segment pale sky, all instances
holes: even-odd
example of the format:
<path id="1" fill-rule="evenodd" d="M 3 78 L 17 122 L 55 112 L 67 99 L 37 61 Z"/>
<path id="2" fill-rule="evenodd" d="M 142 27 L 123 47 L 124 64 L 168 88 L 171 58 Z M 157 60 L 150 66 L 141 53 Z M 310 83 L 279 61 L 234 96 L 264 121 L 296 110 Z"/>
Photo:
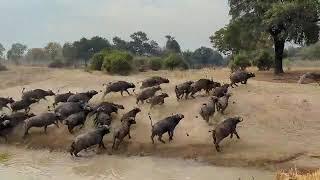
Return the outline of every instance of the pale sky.
<path id="1" fill-rule="evenodd" d="M 211 47 L 209 36 L 229 22 L 227 0 L 0 0 L 0 41 L 7 49 L 15 42 L 26 44 L 29 48 L 34 47 L 42 47 L 48 42 L 53 41 L 61 43 L 68 41 L 78 40 L 82 37 L 102 36 L 112 42 L 112 37 L 117 35 L 124 39 L 128 40 L 130 34 L 136 31 L 143 31 L 147 33 L 150 39 L 156 40 L 162 47 L 165 42 L 165 35 L 169 34 L 175 37 L 183 49 L 195 49 L 201 46 L 207 46 Z"/>

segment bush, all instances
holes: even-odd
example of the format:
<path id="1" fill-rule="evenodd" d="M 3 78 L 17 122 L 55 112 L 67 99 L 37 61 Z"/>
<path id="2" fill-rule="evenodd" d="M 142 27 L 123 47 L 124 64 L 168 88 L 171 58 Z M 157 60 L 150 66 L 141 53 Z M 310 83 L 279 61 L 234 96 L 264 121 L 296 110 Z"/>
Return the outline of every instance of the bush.
<path id="1" fill-rule="evenodd" d="M 249 60 L 249 58 L 247 54 L 248 53 L 241 52 L 243 53 L 240 53 L 234 56 L 233 60 L 230 63 L 230 67 L 232 71 L 239 70 L 237 69 L 245 70 L 246 68 L 251 66 L 251 64 Z"/>
<path id="2" fill-rule="evenodd" d="M 90 67 L 91 70 L 99 70 L 99 71 L 101 70 L 104 59 L 104 58 L 106 54 L 102 53 L 98 53 L 96 54 L 91 58 Z"/>
<path id="3" fill-rule="evenodd" d="M 49 63 L 48 67 L 51 68 L 61 68 L 65 67 L 65 64 L 60 60 L 56 60 L 54 61 L 50 63 Z"/>
<path id="4" fill-rule="evenodd" d="M 102 69 L 110 73 L 114 74 L 127 75 L 133 70 L 132 66 L 132 62 L 133 58 L 129 53 L 118 51 L 114 51 L 112 52 L 111 52 L 104 57 L 104 61 L 102 67 Z"/>
<path id="5" fill-rule="evenodd" d="M 299 52 L 298 53 L 298 57 L 299 55 L 302 59 L 313 60 L 319 60 L 320 58 L 320 41 L 316 43 L 309 46 L 308 46 L 301 48 Z"/>
<path id="6" fill-rule="evenodd" d="M 133 59 L 133 64 L 136 70 L 140 71 L 141 72 L 147 71 L 149 68 L 149 59 L 146 57 L 137 57 Z"/>
<path id="7" fill-rule="evenodd" d="M 8 70 L 7 67 L 0 63 L 0 71 L 4 71 Z"/>
<path id="8" fill-rule="evenodd" d="M 255 59 L 254 60 L 253 65 L 257 66 L 260 72 L 261 71 L 266 71 L 271 70 L 269 69 L 273 66 L 274 60 L 273 55 L 268 51 L 267 50 L 263 50 L 263 51 L 258 52 Z"/>
<path id="9" fill-rule="evenodd" d="M 162 68 L 162 64 L 163 62 L 161 58 L 151 58 L 149 64 L 150 64 L 150 68 L 155 71 L 157 71 L 161 69 Z"/>
<path id="10" fill-rule="evenodd" d="M 163 63 L 164 63 L 164 67 L 171 70 L 176 69 L 188 69 L 188 65 L 180 55 L 176 54 L 172 53 L 174 54 L 171 54 L 166 58 L 165 59 Z"/>

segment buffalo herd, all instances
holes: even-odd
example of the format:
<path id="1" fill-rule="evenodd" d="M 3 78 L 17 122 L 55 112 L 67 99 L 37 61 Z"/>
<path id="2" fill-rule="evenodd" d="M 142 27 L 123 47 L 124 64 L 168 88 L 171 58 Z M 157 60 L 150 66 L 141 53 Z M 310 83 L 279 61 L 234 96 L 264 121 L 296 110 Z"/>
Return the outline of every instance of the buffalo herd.
<path id="1" fill-rule="evenodd" d="M 118 109 L 124 109 L 123 105 L 105 101 L 93 105 L 88 103 L 98 92 L 94 90 L 78 93 L 67 92 L 65 93 L 55 93 L 50 90 L 37 89 L 26 91 L 24 87 L 21 100 L 16 101 L 12 98 L 4 98 L 0 97 L 0 110 L 6 108 L 11 110 L 10 115 L 3 113 L 0 117 L 0 136 L 7 141 L 7 137 L 11 135 L 14 129 L 20 128 L 25 130 L 22 138 L 26 138 L 32 134 L 28 131 L 32 128 L 43 128 L 45 133 L 47 133 L 47 127 L 53 125 L 58 128 L 65 125 L 70 133 L 74 133 L 76 127 L 83 128 L 88 118 L 92 116 L 94 127 L 93 129 L 75 137 L 70 148 L 70 155 L 79 156 L 78 153 L 94 145 L 99 145 L 99 148 L 105 148 L 103 137 L 110 133 L 110 126 L 113 120 L 111 113 L 118 113 Z M 228 101 L 232 94 L 227 91 L 231 87 L 238 86 L 237 83 L 246 84 L 249 78 L 255 77 L 255 74 L 244 71 L 238 71 L 230 74 L 230 84 L 221 84 L 210 79 L 200 79 L 196 81 L 187 81 L 175 86 L 174 90 L 178 102 L 184 99 L 196 98 L 196 94 L 204 90 L 209 99 L 200 106 L 198 113 L 207 123 L 215 113 L 219 112 L 223 114 L 228 106 Z M 153 76 L 142 81 L 139 93 L 135 93 L 136 85 L 130 82 L 122 81 L 111 82 L 103 85 L 105 89 L 103 93 L 103 99 L 110 93 L 115 93 L 120 92 L 123 97 L 123 91 L 132 96 L 129 91 L 131 88 L 136 97 L 136 104 L 143 103 L 149 103 L 151 108 L 165 103 L 165 98 L 170 96 L 166 93 L 159 93 L 158 91 L 162 90 L 160 86 L 165 83 L 170 83 L 169 79 L 157 76 Z M 173 140 L 175 127 L 186 117 L 182 114 L 173 114 L 157 122 L 153 122 L 151 114 L 148 115 L 151 122 L 151 142 L 155 144 L 154 137 L 158 136 L 158 142 L 165 143 L 162 137 L 167 132 L 169 136 L 169 141 Z M 117 150 L 126 137 L 131 138 L 130 131 L 131 127 L 138 123 L 136 121 L 136 116 L 142 109 L 135 107 L 122 115 L 120 126 L 113 131 L 113 142 L 112 149 Z M 236 125 L 244 120 L 240 117 L 230 117 L 216 125 L 212 132 L 213 142 L 217 151 L 220 152 L 220 148 L 219 143 L 227 136 L 240 138 L 236 130 Z M 42 99 L 46 100 L 47 96 L 54 96 L 54 103 L 48 107 L 48 112 L 41 113 L 36 115 L 30 112 L 30 105 L 37 103 Z"/>

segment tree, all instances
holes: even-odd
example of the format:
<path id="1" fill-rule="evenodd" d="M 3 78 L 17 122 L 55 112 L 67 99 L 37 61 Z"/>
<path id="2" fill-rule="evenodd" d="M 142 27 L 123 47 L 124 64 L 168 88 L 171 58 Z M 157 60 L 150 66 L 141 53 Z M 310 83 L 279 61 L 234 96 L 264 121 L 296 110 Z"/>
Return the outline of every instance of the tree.
<path id="1" fill-rule="evenodd" d="M 92 52 L 95 53 L 97 53 L 104 49 L 110 49 L 111 47 L 111 45 L 107 39 L 97 36 L 92 37 L 89 41 L 89 45 L 91 49 L 92 47 Z"/>
<path id="2" fill-rule="evenodd" d="M 114 49 L 120 50 L 124 50 L 124 51 L 128 50 L 128 43 L 124 40 L 122 40 L 119 36 L 118 38 L 117 36 L 113 38 Z"/>
<path id="3" fill-rule="evenodd" d="M 165 68 L 172 70 L 175 69 L 188 69 L 188 65 L 185 61 L 181 55 L 175 53 L 171 53 L 167 58 L 165 58 L 163 63 L 164 63 Z"/>
<path id="4" fill-rule="evenodd" d="M 27 48 L 27 46 L 19 43 L 15 43 L 14 45 L 13 43 L 11 48 L 7 53 L 7 57 L 8 59 L 13 61 L 14 63 L 18 64 L 18 60 L 22 57 L 25 52 Z"/>
<path id="5" fill-rule="evenodd" d="M 47 55 L 45 50 L 42 48 L 31 48 L 33 49 L 29 49 L 26 55 L 26 59 L 29 61 L 42 61 L 47 59 Z"/>
<path id="6" fill-rule="evenodd" d="M 260 48 L 264 48 L 263 49 L 272 47 L 272 43 L 270 38 L 269 38 L 267 33 L 261 33 L 261 36 L 257 36 L 249 30 L 253 27 L 247 26 L 243 26 L 242 23 L 243 23 L 241 19 L 240 19 L 238 20 L 233 21 L 223 28 L 217 31 L 216 31 L 214 35 L 210 37 L 210 40 L 214 47 L 220 52 L 226 55 L 237 54 L 241 52 L 239 51 L 252 51 Z"/>
<path id="7" fill-rule="evenodd" d="M 107 39 L 96 36 L 94 37 L 90 38 L 92 39 L 81 38 L 80 41 L 75 41 L 73 44 L 74 49 L 75 47 L 76 57 L 76 58 L 81 59 L 85 61 L 85 65 L 87 65 L 87 62 L 94 54 L 99 52 L 104 49 L 109 49 L 111 46 L 108 40 L 105 40 Z"/>
<path id="8" fill-rule="evenodd" d="M 275 57 L 275 68 L 274 73 L 276 74 L 283 73 L 283 67 L 282 62 L 285 42 L 293 42 L 299 44 L 310 44 L 314 43 L 318 40 L 319 32 L 319 26 L 316 25 L 319 20 L 320 10 L 320 0 L 271 0 L 267 1 L 255 0 L 229 0 L 230 9 L 229 13 L 232 17 L 229 25 L 235 23 L 240 23 L 242 27 L 246 27 L 248 33 L 250 33 L 256 37 L 261 37 L 266 31 L 273 40 L 273 42 Z M 251 39 L 247 39 L 249 42 Z"/>
<path id="9" fill-rule="evenodd" d="M 67 42 L 67 43 L 64 44 L 62 49 L 62 53 L 64 58 L 69 61 L 74 61 L 76 58 L 76 49 L 73 45 L 73 44 Z"/>
<path id="10" fill-rule="evenodd" d="M 167 39 L 166 46 L 166 50 L 173 53 L 181 53 L 181 49 L 179 44 L 175 39 L 175 38 L 169 35 L 165 36 Z"/>
<path id="11" fill-rule="evenodd" d="M 210 48 L 205 47 L 201 47 L 197 49 L 196 49 L 192 55 L 192 63 L 194 64 L 209 65 L 207 64 L 216 65 L 223 65 L 223 57 L 217 52 Z"/>
<path id="12" fill-rule="evenodd" d="M 51 60 L 55 60 L 55 59 L 59 54 L 60 53 L 62 52 L 62 48 L 60 44 L 56 42 L 50 42 L 45 46 L 44 50 L 45 48 L 46 53 L 50 56 Z"/>
<path id="13" fill-rule="evenodd" d="M 146 33 L 141 31 L 139 31 L 130 35 L 130 38 L 134 41 L 130 41 L 129 44 L 129 48 L 134 54 L 141 55 L 145 54 L 146 52 L 145 48 L 149 45 L 148 43 L 149 39 Z"/>
<path id="14" fill-rule="evenodd" d="M 3 58 L 5 50 L 4 46 L 0 43 L 0 59 Z"/>
<path id="15" fill-rule="evenodd" d="M 149 43 L 145 43 L 143 44 L 144 48 L 146 54 L 150 55 L 159 56 L 161 54 L 161 50 L 157 42 L 153 40 L 152 39 Z"/>

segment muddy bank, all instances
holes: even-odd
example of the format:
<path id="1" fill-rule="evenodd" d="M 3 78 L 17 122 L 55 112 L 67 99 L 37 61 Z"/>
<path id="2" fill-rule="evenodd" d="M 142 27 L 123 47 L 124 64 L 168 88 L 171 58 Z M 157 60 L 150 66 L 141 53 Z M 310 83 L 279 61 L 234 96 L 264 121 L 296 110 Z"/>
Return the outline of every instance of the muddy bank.
<path id="1" fill-rule="evenodd" d="M 196 116 L 201 105 L 208 97 L 199 96 L 195 99 L 177 102 L 174 93 L 174 85 L 187 80 L 194 80 L 207 77 L 212 78 L 220 82 L 228 82 L 229 70 L 197 70 L 168 72 L 164 71 L 144 73 L 127 77 L 115 76 L 110 76 L 95 72 L 89 74 L 79 70 L 53 70 L 47 69 L 34 71 L 33 69 L 24 68 L 23 73 L 28 80 L 24 86 L 28 89 L 38 88 L 58 90 L 65 92 L 69 91 L 78 92 L 94 89 L 103 90 L 102 83 L 124 79 L 138 84 L 142 79 L 154 75 L 160 75 L 168 77 L 171 82 L 163 86 L 163 92 L 167 92 L 170 96 L 163 105 L 150 110 L 149 105 L 138 105 L 143 110 L 137 117 L 137 123 L 131 131 L 132 139 L 126 139 L 118 152 L 111 153 L 117 157 L 130 156 L 152 156 L 185 159 L 195 159 L 199 161 L 221 166 L 256 167 L 273 170 L 281 168 L 299 167 L 310 169 L 320 167 L 319 154 L 320 144 L 316 143 L 320 137 L 319 133 L 320 126 L 318 122 L 320 103 L 320 95 L 318 87 L 313 85 L 282 84 L 252 80 L 246 85 L 231 90 L 232 94 L 230 105 L 224 115 L 218 114 L 211 118 L 209 125 Z M 32 129 L 29 136 L 25 141 L 21 140 L 23 130 L 17 130 L 14 136 L 9 137 L 9 144 L 32 149 L 47 149 L 55 152 L 59 151 L 66 152 L 75 136 L 92 128 L 92 122 L 89 118 L 84 129 L 75 131 L 75 135 L 70 135 L 64 126 L 58 129 L 54 127 L 48 128 L 48 135 L 43 135 L 43 129 Z M 150 138 L 150 122 L 147 115 L 150 111 L 155 122 L 173 113 L 181 113 L 185 115 L 185 119 L 178 126 L 175 133 L 174 141 L 170 143 L 152 145 Z M 233 116 L 240 116 L 244 117 L 244 122 L 239 125 L 238 132 L 241 138 L 240 140 L 226 138 L 221 144 L 222 153 L 217 153 L 213 147 L 211 135 L 207 132 L 218 123 L 226 118 Z M 122 104 L 127 108 L 114 117 L 113 129 L 118 126 L 121 115 L 136 106 L 134 96 L 127 96 L 123 97 L 119 94 L 110 94 L 104 100 Z M 0 96 L 11 96 L 16 99 L 20 99 L 22 85 L 17 85 L 16 77 L 12 77 L 14 73 L 4 75 L 0 80 L 5 77 L 4 81 L 9 82 L 11 78 L 14 83 L 0 90 Z M 41 101 L 31 107 L 31 111 L 37 114 L 46 111 L 48 105 L 52 104 L 52 97 L 47 101 Z M 105 140 L 108 150 L 100 153 L 104 156 L 110 156 L 111 135 L 107 135 Z M 94 104 L 101 101 L 101 93 L 92 99 L 90 103 Z M 31 77 L 42 75 L 41 79 Z M 169 137 L 165 136 L 164 140 L 168 141 Z M 1 146 L 5 146 L 1 139 Z"/>
<path id="2" fill-rule="evenodd" d="M 28 150 L 12 147 L 0 147 L 0 152 L 8 153 L 8 158 L 4 161 L 0 161 L 0 175 L 2 179 L 20 180 L 21 179 L 67 179 L 71 180 L 98 179 L 110 179 L 115 180 L 138 179 L 145 180 L 152 179 L 156 180 L 171 179 L 175 179 L 179 180 L 186 179 L 195 180 L 223 179 L 227 180 L 242 179 L 252 179 L 267 180 L 275 178 L 274 172 L 259 170 L 248 168 L 229 168 L 217 167 L 192 161 L 181 160 L 150 157 L 127 157 L 125 158 L 117 156 L 96 155 L 90 152 L 88 152 L 86 157 L 78 158 L 71 158 L 67 153 L 49 152 L 45 150 Z"/>

